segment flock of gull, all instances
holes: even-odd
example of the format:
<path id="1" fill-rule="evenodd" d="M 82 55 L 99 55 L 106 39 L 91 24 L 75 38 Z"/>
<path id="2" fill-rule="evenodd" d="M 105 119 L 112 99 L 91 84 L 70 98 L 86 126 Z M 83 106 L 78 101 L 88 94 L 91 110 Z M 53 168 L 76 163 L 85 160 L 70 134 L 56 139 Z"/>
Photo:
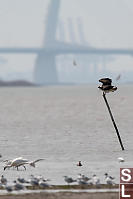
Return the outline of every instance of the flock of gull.
<path id="1" fill-rule="evenodd" d="M 37 176 L 31 175 L 29 179 L 27 180 L 23 179 L 25 178 L 20 178 L 20 177 L 15 180 L 11 183 L 8 182 L 7 178 L 3 177 L 5 176 L 3 174 L 0 179 L 0 188 L 3 189 L 7 190 L 9 192 L 22 190 L 26 190 L 29 186 L 30 189 L 30 187 L 38 189 L 44 189 L 52 187 L 52 185 L 48 184 L 48 181 L 50 181 L 50 179 L 45 179 L 45 178 L 41 176 Z M 71 178 L 73 177 L 64 176 L 64 180 L 67 184 L 68 186 L 72 183 L 73 183 L 77 182 L 79 186 L 80 185 L 94 185 L 98 187 L 101 183 L 100 182 L 100 178 L 99 180 L 98 176 L 94 175 L 90 178 L 82 174 L 78 174 L 78 177 L 75 179 Z M 115 185 L 114 178 L 108 175 L 108 173 L 105 173 L 105 183 L 109 185 Z"/>
<path id="2" fill-rule="evenodd" d="M 48 188 L 54 185 L 47 184 L 49 183 L 47 182 L 51 180 L 49 179 L 45 179 L 44 177 L 40 176 L 33 176 L 32 174 L 28 180 L 23 179 L 25 178 L 20 178 L 20 177 L 16 179 L 11 183 L 12 182 L 8 182 L 7 178 L 3 177 L 5 176 L 3 174 L 0 178 L 0 189 L 4 189 L 8 191 L 9 192 L 11 192 L 15 190 L 24 190 L 31 186 L 34 190 L 35 186 L 38 190 L 39 188 L 43 189 Z M 73 177 L 66 176 L 62 176 L 64 177 L 64 181 L 69 185 L 72 183 L 75 183 L 79 185 L 92 185 L 99 186 L 101 183 L 99 178 L 95 173 L 92 177 L 88 177 L 83 174 L 79 173 L 76 179 L 71 178 Z M 22 166 L 26 171 L 26 169 L 25 165 L 29 165 L 33 167 L 35 167 L 36 163 L 45 159 L 39 159 L 32 161 L 30 161 L 21 157 L 19 157 L 12 160 L 4 160 L 4 170 L 12 168 L 19 170 L 19 167 Z M 114 185 L 115 185 L 115 181 L 114 183 L 115 178 L 110 176 L 108 173 L 106 173 L 104 174 L 105 178 L 105 183 L 103 184 Z M 119 162 L 123 162 L 125 161 L 124 158 L 120 157 L 118 159 Z M 80 160 L 76 165 L 80 167 L 83 166 L 83 165 Z"/>
<path id="3" fill-rule="evenodd" d="M 46 182 L 50 180 L 48 179 L 44 179 L 42 176 L 38 176 L 36 177 L 32 175 L 30 177 L 28 180 L 26 180 L 23 178 L 18 177 L 18 178 L 11 183 L 12 182 L 8 182 L 7 178 L 3 177 L 5 176 L 3 174 L 0 179 L 0 188 L 3 189 L 7 190 L 9 192 L 23 190 L 25 190 L 29 187 L 35 188 L 36 187 L 43 189 L 49 187 L 50 185 Z"/>
<path id="4" fill-rule="evenodd" d="M 77 179 L 73 179 L 72 177 L 64 176 L 64 178 L 65 182 L 69 185 L 71 183 L 77 182 L 79 185 L 94 185 L 98 186 L 101 185 L 100 178 L 95 174 L 90 178 L 82 174 L 78 174 L 78 175 Z M 111 176 L 107 173 L 104 174 L 105 178 L 105 184 L 111 185 L 115 185 L 114 178 L 115 180 L 115 178 Z"/>

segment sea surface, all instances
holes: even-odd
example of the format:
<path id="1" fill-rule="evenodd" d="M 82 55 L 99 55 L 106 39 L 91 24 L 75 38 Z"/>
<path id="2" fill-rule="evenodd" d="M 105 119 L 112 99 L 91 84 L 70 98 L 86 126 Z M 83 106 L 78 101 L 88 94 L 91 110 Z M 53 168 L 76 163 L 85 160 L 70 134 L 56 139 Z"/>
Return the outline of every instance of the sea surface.
<path id="1" fill-rule="evenodd" d="M 80 86 L 58 86 L 36 87 L 24 87 L 0 88 L 0 152 L 2 156 L 0 164 L 0 172 L 11 181 L 18 177 L 23 177 L 28 179 L 31 174 L 36 175 L 41 175 L 46 178 L 51 179 L 50 184 L 65 184 L 63 176 L 67 175 L 76 178 L 79 173 L 81 173 L 90 177 L 95 174 L 99 177 L 102 183 L 104 183 L 104 173 L 106 172 L 115 177 L 115 182 L 119 184 L 119 167 L 133 167 L 133 85 L 119 85 L 117 91 L 113 93 L 107 94 L 107 99 L 109 103 L 117 125 L 126 151 L 122 151 L 114 128 L 111 120 L 101 92 L 98 90 L 97 85 L 82 85 Z M 26 172 L 21 166 L 18 170 L 11 168 L 4 171 L 3 169 L 4 165 L 3 160 L 16 158 L 17 157 L 22 157 L 31 160 L 35 160 L 40 158 L 44 158 L 44 161 L 37 162 L 35 168 L 26 165 L 27 169 Z M 119 163 L 117 158 L 122 156 L 126 161 L 123 163 Z M 84 165 L 81 167 L 76 166 L 79 160 Z"/>

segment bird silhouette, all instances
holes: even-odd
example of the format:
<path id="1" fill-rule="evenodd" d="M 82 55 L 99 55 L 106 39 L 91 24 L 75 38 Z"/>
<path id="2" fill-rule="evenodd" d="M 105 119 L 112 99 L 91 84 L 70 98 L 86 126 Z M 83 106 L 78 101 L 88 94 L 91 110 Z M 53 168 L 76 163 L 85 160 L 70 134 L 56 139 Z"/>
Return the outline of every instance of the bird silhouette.
<path id="1" fill-rule="evenodd" d="M 77 166 L 83 166 L 80 160 L 77 164 Z"/>
<path id="2" fill-rule="evenodd" d="M 105 93 L 105 94 L 111 92 L 113 92 L 117 90 L 117 87 L 111 85 L 112 81 L 110 78 L 103 78 L 98 81 L 102 83 L 102 86 L 97 87 Z"/>

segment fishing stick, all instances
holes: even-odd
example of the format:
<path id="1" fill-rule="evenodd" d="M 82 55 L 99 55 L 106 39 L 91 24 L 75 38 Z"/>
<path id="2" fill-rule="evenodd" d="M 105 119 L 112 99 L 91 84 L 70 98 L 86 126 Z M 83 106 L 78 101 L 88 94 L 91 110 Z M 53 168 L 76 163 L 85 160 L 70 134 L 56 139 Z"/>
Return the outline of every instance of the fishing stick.
<path id="1" fill-rule="evenodd" d="M 121 138 L 117 127 L 115 121 L 111 112 L 111 109 L 110 108 L 107 100 L 104 92 L 103 93 L 103 97 L 105 101 L 107 107 L 112 121 L 117 134 L 117 136 L 119 140 L 120 146 L 121 144 L 121 149 L 124 150 L 124 146 L 123 146 Z"/>

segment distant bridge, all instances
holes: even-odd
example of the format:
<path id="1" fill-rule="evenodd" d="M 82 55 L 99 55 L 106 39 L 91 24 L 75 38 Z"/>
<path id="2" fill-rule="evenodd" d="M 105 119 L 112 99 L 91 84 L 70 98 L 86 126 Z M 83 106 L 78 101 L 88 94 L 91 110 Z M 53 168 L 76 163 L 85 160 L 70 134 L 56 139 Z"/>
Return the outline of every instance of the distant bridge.
<path id="1" fill-rule="evenodd" d="M 75 43 L 73 44 L 65 42 L 58 41 L 56 38 L 56 31 L 58 22 L 59 14 L 60 0 L 50 0 L 50 2 L 46 21 L 44 39 L 43 43 L 42 48 L 33 48 L 35 47 L 30 48 L 24 47 L 26 48 L 16 47 L 9 48 L 1 47 L 0 49 L 0 53 L 2 54 L 9 53 L 13 53 L 17 54 L 20 53 L 25 54 L 23 53 L 30 54 L 37 54 L 37 55 L 34 72 L 35 83 L 44 84 L 55 84 L 59 83 L 58 76 L 56 68 L 56 57 L 57 55 L 66 54 L 85 54 L 106 55 L 133 55 L 133 49 L 129 49 L 111 48 L 95 48 L 91 46 L 87 46 L 85 41 L 80 43 L 82 43 L 85 45 L 80 45 Z M 71 21 L 69 19 L 69 25 L 71 29 L 71 36 L 73 42 L 75 38 L 74 33 L 72 27 Z M 83 31 L 82 28 L 79 28 L 80 34 L 83 35 Z M 63 37 L 63 32 L 62 35 Z"/>

